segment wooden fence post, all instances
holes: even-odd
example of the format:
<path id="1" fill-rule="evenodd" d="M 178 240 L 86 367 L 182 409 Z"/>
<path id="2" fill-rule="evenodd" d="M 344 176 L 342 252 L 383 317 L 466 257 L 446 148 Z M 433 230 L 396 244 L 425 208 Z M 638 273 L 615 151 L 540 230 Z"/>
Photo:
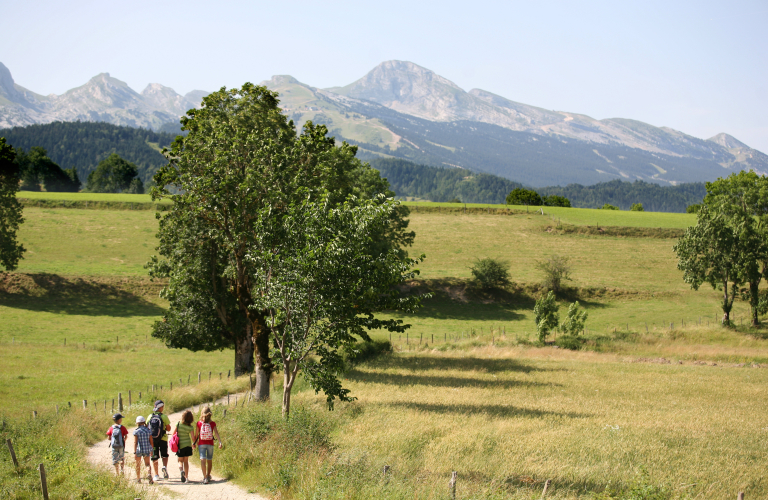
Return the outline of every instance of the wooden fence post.
<path id="1" fill-rule="evenodd" d="M 231 370 L 232 369 L 228 370 L 228 381 L 230 378 L 231 374 Z"/>
<path id="2" fill-rule="evenodd" d="M 121 412 L 123 411 L 123 406 L 122 393 L 118 393 L 118 411 Z"/>
<path id="3" fill-rule="evenodd" d="M 132 395 L 130 389 L 128 392 L 128 405 L 129 407 L 132 406 Z"/>
<path id="4" fill-rule="evenodd" d="M 209 380 L 208 380 L 210 384 L 211 378 L 211 373 L 213 372 L 209 371 Z"/>
<path id="5" fill-rule="evenodd" d="M 34 420 L 35 419 L 37 418 L 37 411 L 33 410 L 32 412 Z"/>
<path id="6" fill-rule="evenodd" d="M 455 500 L 456 498 L 456 489 L 457 477 L 457 473 L 456 471 L 452 471 L 451 479 L 449 483 L 449 496 L 451 500 Z"/>
<path id="7" fill-rule="evenodd" d="M 44 500 L 49 500 L 46 475 L 44 466 L 43 462 L 39 464 L 39 468 L 42 490 Z"/>
<path id="8" fill-rule="evenodd" d="M 383 470 L 383 477 L 385 482 L 388 482 L 389 479 L 388 474 L 390 470 L 390 466 L 388 465 L 384 465 Z"/>
<path id="9" fill-rule="evenodd" d="M 226 416 L 227 411 L 226 407 L 223 411 L 222 419 L 224 419 Z"/>
<path id="10" fill-rule="evenodd" d="M 220 372 L 220 382 L 222 379 L 222 372 Z"/>
<path id="11" fill-rule="evenodd" d="M 201 372 L 198 372 L 198 385 L 200 384 L 201 380 Z"/>
<path id="12" fill-rule="evenodd" d="M 547 479 L 545 483 L 541 499 L 545 498 L 546 495 L 551 484 L 551 480 L 549 479 Z"/>
<path id="13" fill-rule="evenodd" d="M 57 416 L 59 412 L 59 405 L 55 405 L 56 412 Z"/>
<path id="14" fill-rule="evenodd" d="M 6 439 L 6 443 L 10 453 L 13 462 L 15 467 L 18 468 L 19 464 L 12 444 L 11 439 Z"/>
<path id="15" fill-rule="evenodd" d="M 86 409 L 87 407 L 87 400 L 83 400 L 83 409 Z"/>

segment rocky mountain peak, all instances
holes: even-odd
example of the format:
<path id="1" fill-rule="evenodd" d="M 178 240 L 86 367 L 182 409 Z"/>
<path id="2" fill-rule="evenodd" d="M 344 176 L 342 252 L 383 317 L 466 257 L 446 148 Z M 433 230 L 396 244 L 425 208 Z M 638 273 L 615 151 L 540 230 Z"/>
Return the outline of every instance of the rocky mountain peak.
<path id="1" fill-rule="evenodd" d="M 749 149 L 749 147 L 745 144 L 728 134 L 724 133 L 720 133 L 708 139 L 707 140 L 729 149 L 738 148 L 745 148 Z"/>
<path id="2" fill-rule="evenodd" d="M 0 62 L 0 95 L 13 102 L 17 102 L 20 98 L 19 92 L 15 89 L 15 83 L 9 69 L 4 64 Z"/>

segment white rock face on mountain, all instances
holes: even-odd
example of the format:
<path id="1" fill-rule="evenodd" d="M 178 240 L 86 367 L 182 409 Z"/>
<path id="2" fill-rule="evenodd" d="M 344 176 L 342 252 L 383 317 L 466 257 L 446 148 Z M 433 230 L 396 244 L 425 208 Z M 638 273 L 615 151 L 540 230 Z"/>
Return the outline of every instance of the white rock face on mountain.
<path id="1" fill-rule="evenodd" d="M 107 73 L 100 74 L 90 79 L 85 85 L 72 89 L 61 95 L 39 96 L 14 83 L 10 71 L 0 62 L 0 128 L 58 121 L 99 121 L 122 125 L 155 129 L 166 123 L 177 121 L 188 109 L 199 106 L 201 98 L 208 92 L 200 91 L 193 91 L 182 97 L 171 89 L 158 84 L 151 84 L 140 94 L 131 89 L 125 82 L 112 77 Z"/>
<path id="2" fill-rule="evenodd" d="M 452 82 L 427 69 L 410 62 L 400 61 L 386 61 L 358 80 L 346 86 L 330 88 L 325 90 L 351 98 L 373 102 L 402 113 L 434 121 L 449 122 L 459 120 L 474 121 L 496 125 L 512 130 L 551 136 L 597 144 L 620 145 L 666 155 L 715 159 L 725 167 L 732 168 L 739 164 L 743 168 L 754 168 L 760 171 L 768 171 L 768 157 L 725 134 L 721 134 L 709 140 L 700 139 L 666 127 L 657 127 L 631 119 L 615 118 L 599 120 L 581 114 L 549 110 L 516 102 L 480 89 L 474 89 L 466 92 Z"/>

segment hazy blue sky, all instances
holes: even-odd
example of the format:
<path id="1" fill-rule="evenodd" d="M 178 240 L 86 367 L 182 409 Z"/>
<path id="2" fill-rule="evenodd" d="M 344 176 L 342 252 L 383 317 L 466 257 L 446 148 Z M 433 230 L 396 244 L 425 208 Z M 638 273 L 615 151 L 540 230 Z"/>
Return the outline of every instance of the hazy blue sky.
<path id="1" fill-rule="evenodd" d="M 162 83 L 183 94 L 193 89 L 211 90 L 265 80 L 275 74 L 289 74 L 310 85 L 321 87 L 349 84 L 386 59 L 410 60 L 451 80 L 466 90 L 480 88 L 526 104 L 586 114 L 597 118 L 620 117 L 637 119 L 658 126 L 669 126 L 703 139 L 723 131 L 768 154 L 768 1 L 605 1 L 577 2 L 449 1 L 327 2 L 311 1 L 174 2 L 152 1 L 0 1 L 0 60 L 10 69 L 17 83 L 40 94 L 62 93 L 105 71 L 140 91 L 150 82 Z"/>

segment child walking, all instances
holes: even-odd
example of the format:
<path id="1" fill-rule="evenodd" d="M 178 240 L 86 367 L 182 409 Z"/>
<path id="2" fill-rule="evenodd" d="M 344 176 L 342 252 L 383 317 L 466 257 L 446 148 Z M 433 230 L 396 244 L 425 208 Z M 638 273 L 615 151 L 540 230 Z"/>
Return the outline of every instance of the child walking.
<path id="1" fill-rule="evenodd" d="M 189 477 L 189 458 L 193 452 L 194 430 L 193 424 L 194 418 L 193 414 L 189 409 L 183 413 L 181 421 L 177 423 L 176 432 L 179 438 L 177 455 L 182 483 L 187 482 Z"/>
<path id="2" fill-rule="evenodd" d="M 204 477 L 203 484 L 209 484 L 211 480 L 212 461 L 214 448 L 214 434 L 219 443 L 221 449 L 223 445 L 215 422 L 212 421 L 212 413 L 210 408 L 207 407 L 202 411 L 200 420 L 197 424 L 195 436 L 195 442 L 199 442 L 199 452 L 201 463 L 201 467 Z"/>
<path id="3" fill-rule="evenodd" d="M 112 451 L 112 459 L 116 474 L 124 474 L 124 464 L 125 440 L 128 434 L 128 429 L 121 425 L 123 417 L 119 412 L 113 416 L 114 424 L 107 430 L 106 434 L 109 440 L 109 445 Z"/>
<path id="4" fill-rule="evenodd" d="M 146 466 L 149 484 L 154 484 L 152 476 L 150 461 L 150 457 L 153 451 L 153 439 L 150 431 L 146 424 L 146 419 L 142 416 L 137 416 L 136 421 L 138 428 L 133 432 L 134 438 L 134 448 L 137 483 L 141 484 L 141 461 L 143 460 Z"/>

